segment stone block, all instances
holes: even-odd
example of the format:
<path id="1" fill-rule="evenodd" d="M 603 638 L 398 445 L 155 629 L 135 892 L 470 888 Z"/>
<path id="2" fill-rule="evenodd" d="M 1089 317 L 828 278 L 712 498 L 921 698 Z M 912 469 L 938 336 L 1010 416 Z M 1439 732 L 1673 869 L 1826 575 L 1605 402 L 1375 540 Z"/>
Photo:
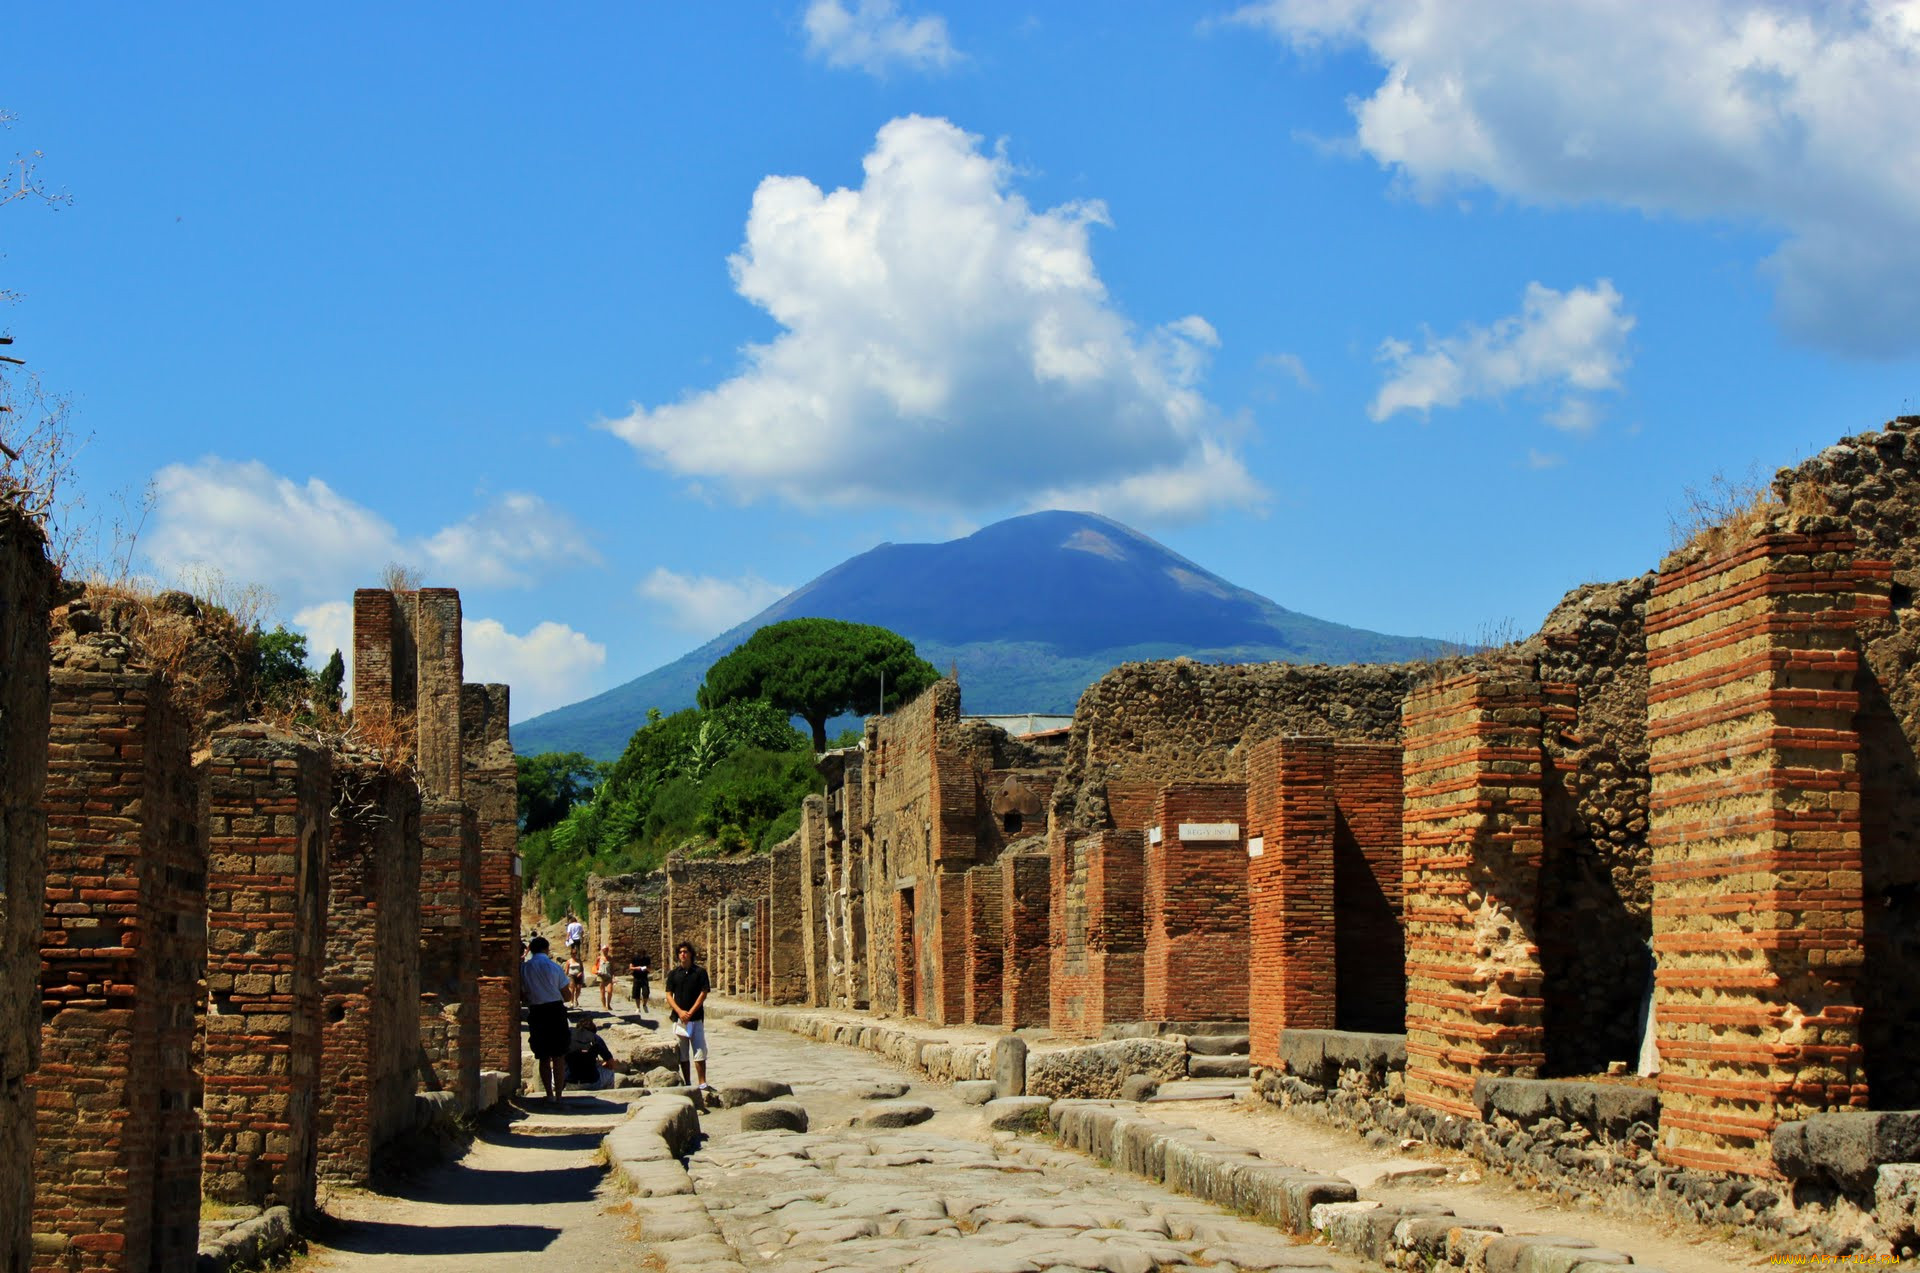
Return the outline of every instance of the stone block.
<path id="1" fill-rule="evenodd" d="M 954 1083 L 953 1088 L 955 1094 L 964 1105 L 984 1105 L 996 1097 L 996 1084 L 991 1080 L 963 1080 Z"/>
<path id="2" fill-rule="evenodd" d="M 986 1103 L 984 1110 L 989 1128 L 997 1130 L 1020 1131 L 1036 1131 L 1048 1125 L 1047 1112 L 1052 1103 L 1047 1097 L 1033 1096 L 999 1097 Z"/>
<path id="3" fill-rule="evenodd" d="M 743 1111 L 740 1120 L 740 1127 L 743 1132 L 780 1130 L 805 1133 L 809 1124 L 807 1110 L 795 1101 L 772 1101 L 767 1103 L 755 1105 Z"/>
<path id="4" fill-rule="evenodd" d="M 1773 1132 L 1772 1149 L 1775 1166 L 1790 1179 L 1815 1179 L 1823 1176 L 1849 1193 L 1864 1194 L 1875 1188 L 1878 1168 L 1884 1164 L 1920 1162 L 1920 1111 L 1860 1111 L 1816 1114 L 1804 1120 L 1782 1124 Z"/>
<path id="5" fill-rule="evenodd" d="M 1015 1035 L 1007 1035 L 995 1040 L 992 1055 L 992 1074 L 996 1095 L 1002 1098 L 1020 1097 L 1027 1094 L 1028 1066 L 1028 1047 L 1025 1040 Z"/>

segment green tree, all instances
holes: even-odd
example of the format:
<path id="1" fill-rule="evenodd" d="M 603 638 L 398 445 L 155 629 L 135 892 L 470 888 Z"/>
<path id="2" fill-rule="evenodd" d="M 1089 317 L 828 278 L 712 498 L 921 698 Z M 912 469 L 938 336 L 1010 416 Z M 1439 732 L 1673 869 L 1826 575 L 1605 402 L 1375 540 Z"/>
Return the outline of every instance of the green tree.
<path id="1" fill-rule="evenodd" d="M 522 829 L 529 833 L 545 830 L 562 822 L 577 803 L 591 795 L 603 772 L 601 765 L 579 752 L 542 754 L 516 757 L 518 808 Z"/>
<path id="2" fill-rule="evenodd" d="M 319 708 L 330 713 L 338 714 L 341 709 L 344 692 L 345 667 L 342 652 L 335 648 L 323 669 L 315 675 L 315 690 Z"/>
<path id="3" fill-rule="evenodd" d="M 253 633 L 256 655 L 256 692 L 261 703 L 302 705 L 312 685 L 312 677 L 306 665 L 307 648 L 305 635 L 277 625 L 270 633 L 256 628 Z"/>
<path id="4" fill-rule="evenodd" d="M 856 709 L 885 708 L 879 699 L 884 681 L 886 704 L 897 704 L 921 692 L 939 678 L 935 668 L 917 655 L 913 643 L 884 627 L 805 617 L 766 626 L 710 668 L 698 695 L 701 708 L 712 710 L 736 701 L 762 699 L 810 724 L 814 750 L 825 751 L 827 720 Z"/>

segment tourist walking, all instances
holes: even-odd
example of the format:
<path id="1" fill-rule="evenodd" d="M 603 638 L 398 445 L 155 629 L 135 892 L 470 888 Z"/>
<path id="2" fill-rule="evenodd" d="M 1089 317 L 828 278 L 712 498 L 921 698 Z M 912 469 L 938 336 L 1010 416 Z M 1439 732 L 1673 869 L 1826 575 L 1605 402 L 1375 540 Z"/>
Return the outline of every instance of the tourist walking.
<path id="1" fill-rule="evenodd" d="M 528 942 L 530 956 L 521 966 L 522 995 L 527 1007 L 528 1044 L 538 1061 L 541 1079 L 548 1101 L 556 1101 L 564 1094 L 565 1080 L 564 1059 L 571 1041 L 565 997 L 570 983 L 567 973 L 548 956 L 549 944 L 546 938 L 536 935 Z"/>
<path id="2" fill-rule="evenodd" d="M 572 912 L 568 912 L 568 922 L 566 928 L 566 939 L 569 955 L 576 960 L 581 954 L 581 947 L 584 941 L 585 931 L 584 925 Z"/>
<path id="3" fill-rule="evenodd" d="M 677 966 L 668 973 L 665 986 L 667 1004 L 675 1019 L 674 1031 L 682 1080 L 703 1092 L 707 1090 L 707 1047 L 704 1029 L 704 1005 L 710 986 L 707 972 L 697 964 L 695 950 L 691 943 L 682 941 L 676 949 Z"/>
<path id="4" fill-rule="evenodd" d="M 603 945 L 596 962 L 595 971 L 595 979 L 600 992 L 604 1011 L 611 1012 L 614 981 L 614 967 L 611 945 Z"/>
<path id="5" fill-rule="evenodd" d="M 565 968 L 569 981 L 568 1002 L 577 1009 L 580 997 L 584 984 L 584 965 L 577 955 L 570 955 Z"/>
<path id="6" fill-rule="evenodd" d="M 639 1012 L 643 1014 L 650 1009 L 650 980 L 651 972 L 649 956 L 643 952 L 634 956 L 630 963 L 630 969 L 633 980 L 633 998 Z"/>

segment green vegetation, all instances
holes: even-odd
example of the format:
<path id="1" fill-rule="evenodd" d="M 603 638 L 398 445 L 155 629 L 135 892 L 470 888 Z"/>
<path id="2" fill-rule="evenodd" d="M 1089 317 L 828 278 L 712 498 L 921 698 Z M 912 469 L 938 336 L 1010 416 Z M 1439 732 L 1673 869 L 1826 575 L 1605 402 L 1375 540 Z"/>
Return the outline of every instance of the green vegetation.
<path id="1" fill-rule="evenodd" d="M 304 721 L 320 715 L 339 715 L 344 687 L 344 659 L 336 648 L 325 666 L 317 672 L 306 667 L 308 652 L 306 636 L 277 624 L 270 632 L 255 625 L 250 632 L 255 657 L 254 692 L 259 704 L 270 712 L 287 712 Z M 209 608 L 219 611 L 221 607 L 208 603 Z"/>
<path id="2" fill-rule="evenodd" d="M 586 877 L 652 870 L 673 850 L 691 846 L 694 852 L 765 851 L 798 828 L 800 801 L 823 785 L 813 764 L 813 749 L 784 712 L 763 700 L 731 701 L 709 710 L 690 709 L 665 717 L 654 709 L 616 762 L 602 766 L 575 752 L 520 758 L 520 797 L 524 834 L 521 844 L 528 883 L 541 889 L 550 920 L 559 918 L 569 907 L 584 914 Z"/>
<path id="3" fill-rule="evenodd" d="M 710 667 L 697 696 L 700 707 L 711 710 L 742 701 L 762 700 L 809 723 L 815 750 L 827 749 L 826 724 L 831 718 L 856 710 L 886 708 L 880 703 L 883 683 L 886 703 L 896 705 L 920 693 L 939 679 L 937 670 L 917 655 L 913 643 L 886 628 L 831 619 L 803 618 L 767 625 Z"/>

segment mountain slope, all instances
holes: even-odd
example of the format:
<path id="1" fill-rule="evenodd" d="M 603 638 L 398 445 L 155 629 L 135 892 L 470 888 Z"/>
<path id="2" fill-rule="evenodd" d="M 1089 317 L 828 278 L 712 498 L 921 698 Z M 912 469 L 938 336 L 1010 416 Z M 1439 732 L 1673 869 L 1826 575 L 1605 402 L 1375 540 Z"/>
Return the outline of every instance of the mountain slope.
<path id="1" fill-rule="evenodd" d="M 651 706 L 668 713 L 690 705 L 709 665 L 767 624 L 797 617 L 827 617 L 877 624 L 907 635 L 935 667 L 958 667 L 969 713 L 1071 712 L 1083 688 L 1120 662 L 1185 655 L 1212 662 L 1375 662 L 1422 658 L 1434 652 L 1433 640 L 1382 635 L 1293 612 L 1212 573 L 1120 523 L 1093 514 L 1047 511 L 1001 521 L 967 537 L 941 544 L 885 544 L 845 561 L 743 623 L 670 664 L 593 698 L 553 711 L 514 727 L 516 751 L 577 750 L 601 758 L 616 756 Z"/>

